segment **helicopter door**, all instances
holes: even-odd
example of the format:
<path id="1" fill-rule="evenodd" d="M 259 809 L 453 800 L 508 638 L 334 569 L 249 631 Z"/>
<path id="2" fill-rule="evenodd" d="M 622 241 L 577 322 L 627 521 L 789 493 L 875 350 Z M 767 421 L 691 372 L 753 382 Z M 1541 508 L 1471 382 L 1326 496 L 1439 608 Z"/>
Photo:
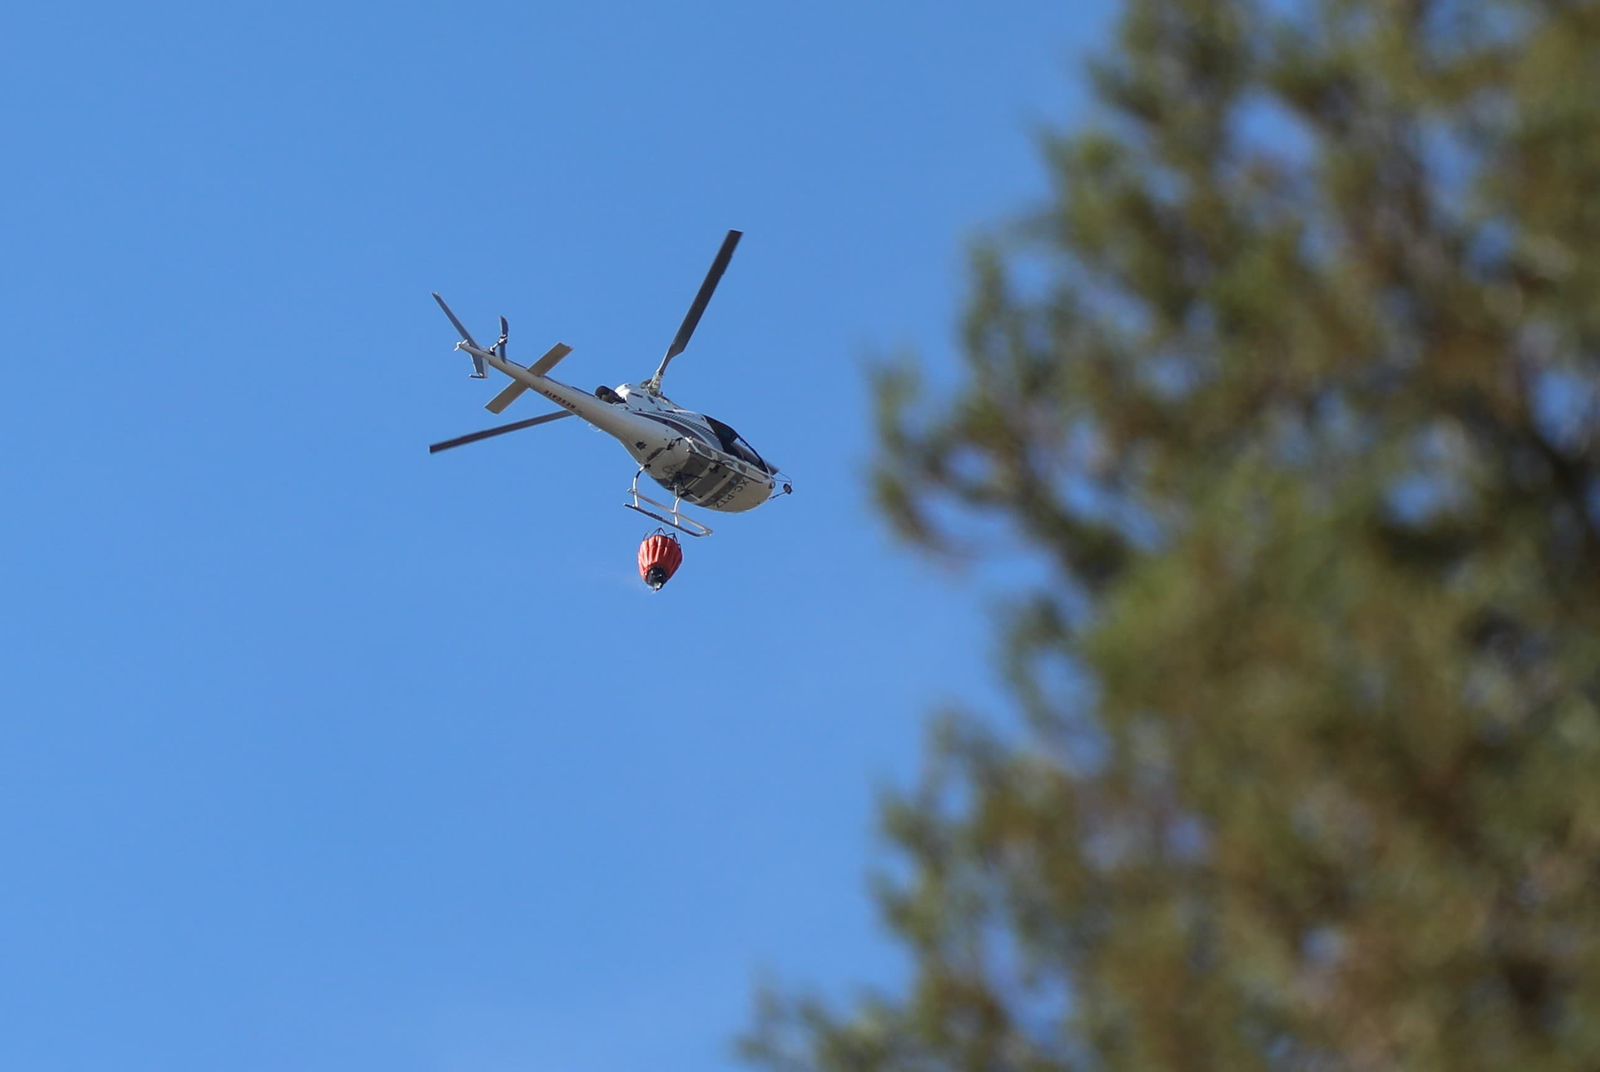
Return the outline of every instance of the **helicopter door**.
<path id="1" fill-rule="evenodd" d="M 706 420 L 717 436 L 718 440 L 724 451 L 758 468 L 764 472 L 770 473 L 775 472 L 748 443 L 730 426 L 714 418 L 706 416 Z"/>

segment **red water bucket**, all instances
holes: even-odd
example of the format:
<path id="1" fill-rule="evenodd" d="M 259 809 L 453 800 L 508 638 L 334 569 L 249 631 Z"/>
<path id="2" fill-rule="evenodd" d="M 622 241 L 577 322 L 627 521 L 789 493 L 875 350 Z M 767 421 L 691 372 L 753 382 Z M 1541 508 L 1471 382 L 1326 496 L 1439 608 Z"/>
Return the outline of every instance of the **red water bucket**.
<path id="1" fill-rule="evenodd" d="M 653 590 L 659 591 L 674 574 L 683 561 L 683 552 L 676 537 L 660 530 L 644 538 L 638 553 L 638 563 L 641 579 Z"/>

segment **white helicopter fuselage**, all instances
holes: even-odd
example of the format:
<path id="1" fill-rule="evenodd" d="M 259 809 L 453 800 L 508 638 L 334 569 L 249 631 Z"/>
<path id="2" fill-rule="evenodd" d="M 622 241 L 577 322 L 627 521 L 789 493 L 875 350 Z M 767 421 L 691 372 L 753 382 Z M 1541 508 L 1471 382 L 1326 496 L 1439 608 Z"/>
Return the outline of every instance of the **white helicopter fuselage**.
<path id="1" fill-rule="evenodd" d="M 488 364 L 618 440 L 647 475 L 684 502 L 722 512 L 743 512 L 761 505 L 774 496 L 780 475 L 724 424 L 721 430 L 705 415 L 678 406 L 664 396 L 641 385 L 622 384 L 609 392 L 609 399 L 537 373 L 489 351 L 463 346 Z"/>

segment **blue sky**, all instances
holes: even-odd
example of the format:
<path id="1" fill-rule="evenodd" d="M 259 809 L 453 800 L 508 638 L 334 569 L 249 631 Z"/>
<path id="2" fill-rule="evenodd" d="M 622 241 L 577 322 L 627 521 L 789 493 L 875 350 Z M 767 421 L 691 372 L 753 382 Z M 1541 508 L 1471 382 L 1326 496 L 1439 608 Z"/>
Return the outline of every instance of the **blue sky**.
<path id="1" fill-rule="evenodd" d="M 894 977 L 899 962 L 876 925 L 865 879 L 877 860 L 873 794 L 914 771 L 924 718 L 940 704 L 995 698 L 982 587 L 897 547 L 868 504 L 863 466 L 872 451 L 863 362 L 908 349 L 949 372 L 966 241 L 1044 192 L 1030 130 L 1081 118 L 1086 103 L 1074 61 L 1105 39 L 1109 4 L 993 3 L 745 5 L 39 5 L 0 17 L 0 130 L 8 150 L 0 181 L 0 332 L 4 332 L 0 555 L 0 1068 L 61 1069 L 722 1070 L 758 977 L 827 988 Z M 437 288 L 484 338 L 508 314 L 513 355 L 529 361 L 557 339 L 575 347 L 560 374 L 586 387 L 649 375 L 728 227 L 747 236 L 669 388 L 674 398 L 728 420 L 796 479 L 794 498 L 720 521 L 659 596 L 639 584 L 632 559 L 648 524 L 620 506 L 633 469 L 619 446 L 572 420 L 429 458 L 426 443 L 495 422 L 480 408 L 498 387 L 474 382 L 428 292 Z"/>

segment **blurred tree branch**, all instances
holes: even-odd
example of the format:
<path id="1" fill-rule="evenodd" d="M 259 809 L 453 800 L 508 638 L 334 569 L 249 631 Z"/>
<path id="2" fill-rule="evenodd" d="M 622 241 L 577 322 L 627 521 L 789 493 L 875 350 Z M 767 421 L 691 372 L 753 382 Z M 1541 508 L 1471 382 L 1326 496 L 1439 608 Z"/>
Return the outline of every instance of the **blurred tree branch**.
<path id="1" fill-rule="evenodd" d="M 777 1070 L 1594 1068 L 1600 1056 L 1600 552 L 1600 4 L 1549 0 L 1129 0 L 1115 51 L 1092 68 L 1103 120 L 1043 144 L 1057 181 L 1052 202 L 975 252 L 964 328 L 965 382 L 951 398 L 928 399 L 908 364 L 877 373 L 881 449 L 873 480 L 885 516 L 914 545 L 950 548 L 969 524 L 1002 522 L 1052 573 L 1000 626 L 1024 739 L 974 719 L 940 724 L 920 784 L 885 807 L 885 832 L 909 867 L 880 891 L 886 921 L 914 960 L 910 986 L 842 1008 L 765 994 L 746 1053 Z"/>

